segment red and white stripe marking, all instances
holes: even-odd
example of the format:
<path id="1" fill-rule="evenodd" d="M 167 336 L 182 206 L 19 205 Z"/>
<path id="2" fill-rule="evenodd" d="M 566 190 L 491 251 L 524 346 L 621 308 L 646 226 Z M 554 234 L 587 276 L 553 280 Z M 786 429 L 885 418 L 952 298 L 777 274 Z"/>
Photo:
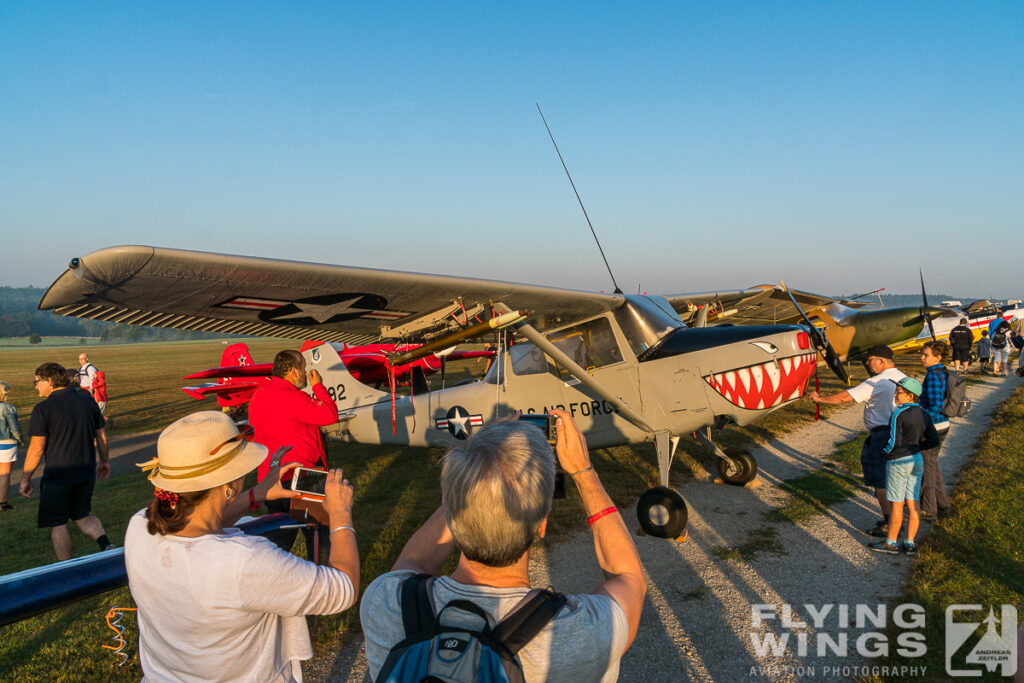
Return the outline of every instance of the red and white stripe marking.
<path id="1" fill-rule="evenodd" d="M 221 307 L 236 308 L 250 310 L 273 310 L 290 303 L 286 301 L 272 300 L 243 297 L 237 297 L 219 305 Z"/>

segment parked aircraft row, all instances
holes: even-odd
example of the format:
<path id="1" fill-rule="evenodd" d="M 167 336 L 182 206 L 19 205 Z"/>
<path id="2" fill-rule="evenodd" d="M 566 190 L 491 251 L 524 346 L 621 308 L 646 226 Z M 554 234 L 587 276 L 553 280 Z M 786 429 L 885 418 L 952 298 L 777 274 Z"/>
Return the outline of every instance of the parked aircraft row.
<path id="1" fill-rule="evenodd" d="M 44 295 L 38 307 L 63 315 L 179 329 L 316 340 L 302 345 L 308 368 L 317 368 L 333 391 L 342 418 L 330 431 L 347 441 L 416 446 L 447 446 L 467 437 L 475 426 L 520 412 L 541 414 L 556 406 L 572 412 L 593 448 L 640 442 L 654 443 L 660 484 L 641 495 L 636 511 L 642 528 L 652 535 L 673 538 L 684 532 L 687 516 L 686 502 L 669 485 L 669 470 L 680 438 L 693 435 L 717 455 L 719 473 L 726 482 L 742 486 L 757 476 L 756 460 L 746 450 L 717 448 L 711 437 L 713 428 L 747 424 L 803 396 L 821 353 L 833 370 L 844 377 L 839 359 L 853 356 L 875 343 L 895 343 L 916 337 L 938 310 L 927 306 L 869 312 L 856 310 L 857 302 L 843 303 L 772 285 L 734 292 L 671 296 L 609 294 L 488 280 L 136 246 L 106 248 L 75 259 Z M 426 344 L 390 358 L 405 363 L 486 332 L 498 335 L 497 355 L 484 379 L 405 398 L 360 382 L 345 361 L 343 344 Z"/>

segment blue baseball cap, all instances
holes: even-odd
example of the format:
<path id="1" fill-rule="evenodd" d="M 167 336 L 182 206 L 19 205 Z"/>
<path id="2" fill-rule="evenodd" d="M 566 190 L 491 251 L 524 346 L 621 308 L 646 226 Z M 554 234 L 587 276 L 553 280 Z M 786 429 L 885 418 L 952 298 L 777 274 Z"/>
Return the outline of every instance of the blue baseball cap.
<path id="1" fill-rule="evenodd" d="M 904 377 L 904 378 L 895 383 L 899 387 L 916 396 L 921 396 L 923 392 L 923 387 L 919 381 L 910 377 Z"/>

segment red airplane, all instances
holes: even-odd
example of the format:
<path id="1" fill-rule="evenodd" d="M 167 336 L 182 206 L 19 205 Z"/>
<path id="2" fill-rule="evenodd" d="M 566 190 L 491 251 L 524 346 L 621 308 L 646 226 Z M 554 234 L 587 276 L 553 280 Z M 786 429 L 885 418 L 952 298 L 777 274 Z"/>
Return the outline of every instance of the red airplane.
<path id="1" fill-rule="evenodd" d="M 451 361 L 494 357 L 494 350 L 472 351 L 451 351 L 447 353 L 431 354 L 421 359 L 392 367 L 387 355 L 417 348 L 420 344 L 375 344 L 356 346 L 332 343 L 350 375 L 361 383 L 378 386 L 389 382 L 392 372 L 397 384 L 408 384 L 416 370 L 422 371 L 423 375 L 432 374 L 442 369 L 444 362 Z M 213 394 L 222 408 L 235 408 L 245 405 L 259 386 L 270 379 L 273 363 L 255 364 L 245 343 L 240 342 L 228 346 L 222 354 L 220 367 L 204 370 L 187 376 L 182 379 L 217 379 L 218 381 L 195 386 L 182 387 L 185 393 L 200 401 Z M 303 343 L 300 351 L 319 346 L 322 342 L 310 340 Z"/>

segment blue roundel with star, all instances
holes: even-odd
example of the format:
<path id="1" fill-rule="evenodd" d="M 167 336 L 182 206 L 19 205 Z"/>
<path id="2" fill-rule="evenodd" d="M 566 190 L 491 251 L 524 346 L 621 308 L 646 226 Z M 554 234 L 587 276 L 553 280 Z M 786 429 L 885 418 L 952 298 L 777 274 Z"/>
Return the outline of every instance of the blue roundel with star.
<path id="1" fill-rule="evenodd" d="M 461 440 L 467 439 L 472 434 L 472 427 L 477 427 L 483 424 L 482 414 L 471 414 L 468 410 L 461 406 L 456 405 L 452 407 L 447 411 L 446 416 L 435 420 L 435 428 L 439 430 L 446 430 L 454 437 Z"/>

